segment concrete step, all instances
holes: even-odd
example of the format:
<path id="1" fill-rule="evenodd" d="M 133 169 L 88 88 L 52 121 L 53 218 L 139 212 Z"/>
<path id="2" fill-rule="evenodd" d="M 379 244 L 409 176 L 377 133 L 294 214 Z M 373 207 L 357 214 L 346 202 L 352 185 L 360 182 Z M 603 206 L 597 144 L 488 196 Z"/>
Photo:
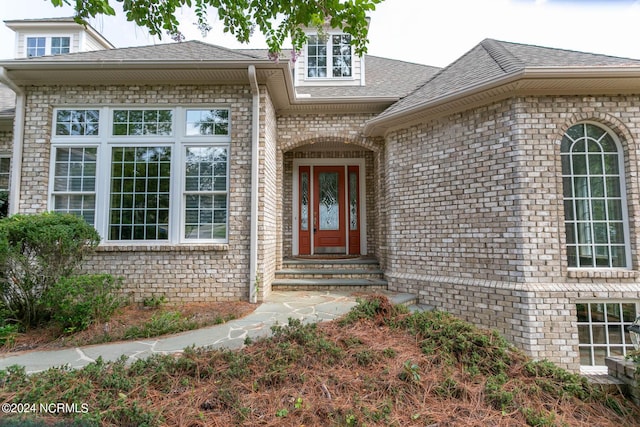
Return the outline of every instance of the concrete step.
<path id="1" fill-rule="evenodd" d="M 393 293 L 388 296 L 389 301 L 395 305 L 404 305 L 408 307 L 412 305 L 417 303 L 417 295 L 408 293 Z"/>
<path id="2" fill-rule="evenodd" d="M 614 393 L 628 394 L 628 386 L 626 383 L 615 377 L 607 374 L 583 374 L 591 385 L 607 393 Z"/>
<path id="3" fill-rule="evenodd" d="M 382 278 L 383 271 L 379 269 L 329 269 L 325 268 L 313 269 L 306 269 L 289 268 L 276 271 L 275 276 L 276 279 L 294 279 L 298 278 L 311 279 L 353 278 L 369 278 L 371 279 Z"/>
<path id="4" fill-rule="evenodd" d="M 430 311 L 434 311 L 435 307 L 425 304 L 412 304 L 407 306 L 410 312 L 413 313 L 425 312 Z"/>
<path id="5" fill-rule="evenodd" d="M 350 278 L 320 279 L 311 279 L 297 278 L 295 279 L 276 279 L 272 284 L 272 289 L 277 290 L 351 290 L 378 289 L 387 290 L 387 281 L 383 279 L 358 279 Z"/>
<path id="6" fill-rule="evenodd" d="M 359 257 L 361 258 L 333 259 L 302 259 L 296 258 L 283 260 L 283 269 L 299 269 L 303 270 L 318 269 L 341 270 L 351 269 L 362 270 L 369 270 L 367 269 L 380 270 L 379 263 L 375 258 Z"/>

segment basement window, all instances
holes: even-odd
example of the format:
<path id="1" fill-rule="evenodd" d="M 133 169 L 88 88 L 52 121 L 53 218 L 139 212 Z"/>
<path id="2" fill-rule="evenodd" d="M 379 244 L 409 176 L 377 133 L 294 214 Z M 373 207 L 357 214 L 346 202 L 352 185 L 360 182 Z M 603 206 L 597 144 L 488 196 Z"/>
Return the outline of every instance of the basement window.
<path id="1" fill-rule="evenodd" d="M 629 334 L 626 330 L 627 326 L 631 325 L 640 313 L 640 301 L 623 301 L 617 302 L 601 301 L 580 303 L 576 304 L 578 325 L 580 362 L 581 368 L 585 371 L 606 371 L 605 358 L 612 356 L 626 356 L 628 352 L 633 351 L 633 345 Z"/>

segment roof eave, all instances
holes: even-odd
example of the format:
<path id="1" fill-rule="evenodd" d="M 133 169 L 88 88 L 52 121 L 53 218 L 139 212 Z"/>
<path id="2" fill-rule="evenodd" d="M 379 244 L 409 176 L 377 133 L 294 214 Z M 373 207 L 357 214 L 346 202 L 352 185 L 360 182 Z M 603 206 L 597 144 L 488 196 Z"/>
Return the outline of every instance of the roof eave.
<path id="1" fill-rule="evenodd" d="M 6 68 L 13 81 L 21 85 L 74 84 L 95 84 L 96 80 L 110 84 L 158 84 L 163 81 L 161 76 L 175 71 L 186 77 L 186 73 L 197 74 L 200 80 L 188 79 L 180 83 L 191 84 L 196 83 L 203 84 L 215 80 L 222 83 L 221 79 L 205 79 L 211 73 L 226 71 L 225 76 L 234 79 L 229 82 L 245 82 L 248 66 L 252 64 L 256 66 L 260 83 L 268 86 L 278 114 L 345 112 L 380 113 L 397 101 L 398 97 L 355 96 L 343 97 L 301 97 L 296 95 L 290 65 L 285 62 L 276 63 L 268 59 L 251 59 L 245 60 L 161 60 L 104 60 L 100 61 L 18 60 L 0 61 L 0 67 Z M 109 81 L 102 80 L 91 75 L 108 71 Z M 166 82 L 178 83 L 173 76 L 165 78 Z M 134 72 L 135 78 L 128 75 Z M 147 80 L 141 79 L 141 73 Z"/>
<path id="2" fill-rule="evenodd" d="M 640 93 L 640 66 L 621 66 L 609 67 L 602 67 L 529 67 L 507 74 L 428 100 L 407 108 L 369 120 L 365 125 L 364 132 L 366 136 L 383 136 L 395 129 L 407 126 L 411 124 L 470 108 L 515 95 L 532 94 L 588 94 L 633 93 Z"/>
<path id="3" fill-rule="evenodd" d="M 131 60 L 127 59 L 113 60 L 98 60 L 88 61 L 84 60 L 74 61 L 62 60 L 58 59 L 48 60 L 38 58 L 36 59 L 28 59 L 0 61 L 0 66 L 10 71 L 30 70 L 65 69 L 69 70 L 76 69 L 87 69 L 85 70 L 110 68 L 119 69 L 142 69 L 146 68 L 150 69 L 173 68 L 192 68 L 195 66 L 215 68 L 213 67 L 227 67 L 229 68 L 240 65 L 245 66 L 258 63 L 267 64 L 274 64 L 274 62 L 267 59 L 263 60 L 259 59 L 249 58 L 241 60 L 236 59 L 232 60 L 203 60 Z"/>
<path id="4" fill-rule="evenodd" d="M 281 106 L 278 110 L 278 114 L 282 115 L 293 114 L 305 114 L 316 113 L 320 114 L 335 113 L 366 113 L 379 114 L 394 103 L 398 101 L 399 97 L 377 97 L 373 96 L 353 97 L 301 97 L 297 96 L 288 106 Z"/>

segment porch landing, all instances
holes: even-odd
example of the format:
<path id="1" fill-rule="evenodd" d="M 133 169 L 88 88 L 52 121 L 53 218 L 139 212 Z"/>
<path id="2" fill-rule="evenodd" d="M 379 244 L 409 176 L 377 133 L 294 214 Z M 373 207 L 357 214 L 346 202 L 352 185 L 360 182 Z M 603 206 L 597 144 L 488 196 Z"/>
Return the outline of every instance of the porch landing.
<path id="1" fill-rule="evenodd" d="M 281 270 L 276 271 L 275 279 L 272 285 L 272 290 L 387 290 L 387 282 L 384 277 L 378 261 L 372 257 L 327 256 L 317 257 L 294 257 L 285 259 Z"/>

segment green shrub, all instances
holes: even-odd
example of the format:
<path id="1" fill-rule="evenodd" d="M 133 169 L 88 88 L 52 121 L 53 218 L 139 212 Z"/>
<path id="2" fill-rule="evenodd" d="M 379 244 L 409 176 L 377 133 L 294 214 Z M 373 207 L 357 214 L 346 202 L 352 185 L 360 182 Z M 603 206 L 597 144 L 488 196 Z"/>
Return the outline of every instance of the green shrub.
<path id="1" fill-rule="evenodd" d="M 0 327 L 0 346 L 9 345 L 7 346 L 12 346 L 19 331 L 19 326 L 14 324 L 6 324 L 1 326 Z"/>
<path id="2" fill-rule="evenodd" d="M 152 316 L 152 318 L 141 326 L 132 326 L 125 331 L 125 339 L 146 338 L 181 332 L 194 329 L 198 326 L 197 322 L 186 318 L 180 312 L 174 311 L 168 311 Z"/>
<path id="3" fill-rule="evenodd" d="M 95 275 L 83 275 L 63 278 L 55 284 L 51 286 L 43 297 L 43 301 L 47 309 L 51 311 L 52 319 L 67 331 L 77 331 L 86 329 L 89 325 L 97 321 L 102 322 L 107 321 L 117 309 L 125 305 L 126 301 L 120 293 L 121 286 L 121 280 L 107 274 L 99 274 Z"/>
<path id="4" fill-rule="evenodd" d="M 50 287 L 64 277 L 70 276 L 86 254 L 93 250 L 99 242 L 100 238 L 96 230 L 82 219 L 73 215 L 54 213 L 44 213 L 35 215 L 16 215 L 0 220 L 0 293 L 3 303 L 11 315 L 25 327 L 35 325 L 42 317 L 45 312 L 42 306 L 41 297 Z"/>
<path id="5" fill-rule="evenodd" d="M 153 296 L 145 298 L 143 300 L 143 307 L 154 308 L 154 309 L 158 308 L 167 302 L 166 298 L 164 295 L 160 295 L 159 297 L 155 295 L 151 295 Z"/>

